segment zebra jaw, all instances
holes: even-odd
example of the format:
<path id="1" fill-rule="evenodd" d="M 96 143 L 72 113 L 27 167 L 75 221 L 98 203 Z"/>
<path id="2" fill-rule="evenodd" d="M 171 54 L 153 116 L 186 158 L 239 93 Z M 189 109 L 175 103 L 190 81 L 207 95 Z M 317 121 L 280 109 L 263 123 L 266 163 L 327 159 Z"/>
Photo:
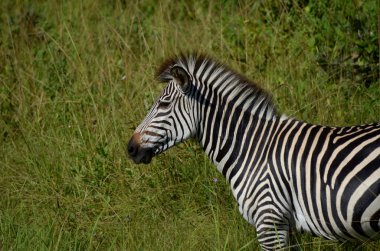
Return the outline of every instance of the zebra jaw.
<path id="1" fill-rule="evenodd" d="M 136 164 L 144 163 L 145 164 L 149 164 L 155 154 L 153 148 L 142 148 L 140 144 L 140 138 L 138 134 L 134 134 L 131 138 L 128 144 L 127 149 L 128 154 L 131 158 Z"/>

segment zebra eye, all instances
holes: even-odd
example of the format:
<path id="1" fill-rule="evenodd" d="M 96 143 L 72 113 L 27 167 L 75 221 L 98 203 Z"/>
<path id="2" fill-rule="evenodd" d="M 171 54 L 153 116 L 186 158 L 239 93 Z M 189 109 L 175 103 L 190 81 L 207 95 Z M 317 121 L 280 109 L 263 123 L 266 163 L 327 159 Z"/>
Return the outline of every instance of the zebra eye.
<path id="1" fill-rule="evenodd" d="M 171 102 L 161 101 L 160 102 L 158 105 L 158 108 L 161 109 L 165 109 L 169 107 L 170 103 Z"/>

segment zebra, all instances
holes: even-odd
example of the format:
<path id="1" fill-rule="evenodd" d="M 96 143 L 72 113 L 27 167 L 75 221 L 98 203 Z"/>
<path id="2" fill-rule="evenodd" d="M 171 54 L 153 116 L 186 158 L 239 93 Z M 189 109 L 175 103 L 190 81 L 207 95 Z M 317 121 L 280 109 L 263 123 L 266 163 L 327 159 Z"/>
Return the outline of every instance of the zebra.
<path id="1" fill-rule="evenodd" d="M 208 56 L 193 53 L 176 56 L 163 63 L 156 76 L 159 82 L 168 83 L 162 93 L 144 119 L 134 132 L 127 146 L 127 152 L 134 162 L 148 164 L 154 156 L 191 137 L 197 140 L 209 158 L 226 178 L 239 207 L 239 211 L 246 220 L 255 227 L 258 241 L 262 250 L 273 250 L 289 246 L 289 230 L 305 231 L 317 236 L 339 241 L 354 240 L 364 241 L 378 238 L 380 231 L 380 123 L 347 127 L 333 127 L 310 124 L 286 116 L 278 112 L 270 95 L 257 85 L 225 65 Z"/>

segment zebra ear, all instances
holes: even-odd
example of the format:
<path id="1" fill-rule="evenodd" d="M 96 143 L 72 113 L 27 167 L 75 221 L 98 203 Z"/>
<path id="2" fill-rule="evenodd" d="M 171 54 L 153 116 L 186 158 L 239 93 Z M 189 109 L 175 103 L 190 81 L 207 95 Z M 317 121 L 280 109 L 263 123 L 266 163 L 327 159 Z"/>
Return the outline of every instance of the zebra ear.
<path id="1" fill-rule="evenodd" d="M 184 91 L 189 85 L 190 79 L 187 73 L 183 68 L 178 66 L 174 66 L 174 67 L 170 69 L 170 73 L 173 78 L 173 79 L 177 85 L 178 84 Z"/>

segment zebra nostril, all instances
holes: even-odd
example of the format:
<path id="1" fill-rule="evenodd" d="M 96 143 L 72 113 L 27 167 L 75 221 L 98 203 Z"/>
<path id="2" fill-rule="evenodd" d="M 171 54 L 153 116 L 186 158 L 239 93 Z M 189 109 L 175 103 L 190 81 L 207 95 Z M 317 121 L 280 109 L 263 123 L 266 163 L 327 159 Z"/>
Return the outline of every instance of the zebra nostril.
<path id="1" fill-rule="evenodd" d="M 128 151 L 129 155 L 134 155 L 135 151 L 135 150 L 134 146 L 128 146 Z"/>
<path id="2" fill-rule="evenodd" d="M 128 144 L 127 150 L 129 155 L 132 157 L 136 156 L 138 152 L 138 148 L 137 144 L 132 140 L 134 139 L 131 139 Z"/>

